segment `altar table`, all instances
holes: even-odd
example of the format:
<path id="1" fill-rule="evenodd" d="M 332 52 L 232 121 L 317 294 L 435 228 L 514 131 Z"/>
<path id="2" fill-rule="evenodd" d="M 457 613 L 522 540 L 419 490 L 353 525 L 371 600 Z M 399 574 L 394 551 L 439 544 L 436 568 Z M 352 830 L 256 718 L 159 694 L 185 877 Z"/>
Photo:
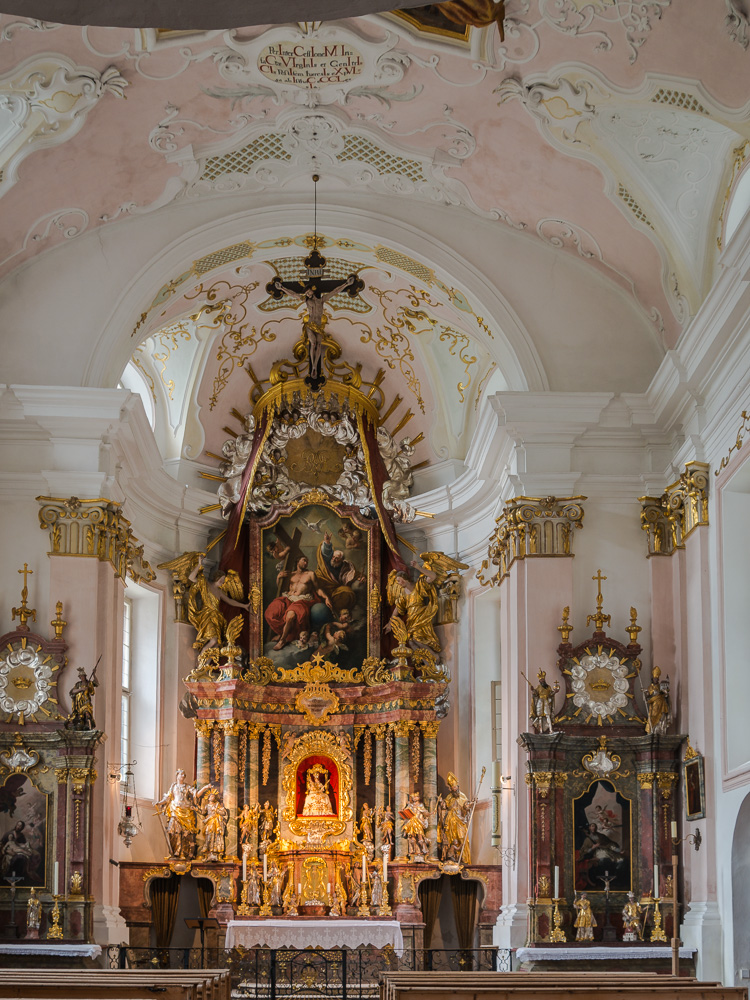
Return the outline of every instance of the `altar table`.
<path id="1" fill-rule="evenodd" d="M 340 948 L 354 949 L 365 946 L 382 949 L 389 945 L 398 953 L 403 952 L 403 938 L 399 922 L 394 920 L 294 919 L 233 920 L 228 923 L 225 948 L 242 947 L 247 949 L 260 948 L 280 949 L 285 948 L 301 950 L 309 947 L 325 949 Z"/>

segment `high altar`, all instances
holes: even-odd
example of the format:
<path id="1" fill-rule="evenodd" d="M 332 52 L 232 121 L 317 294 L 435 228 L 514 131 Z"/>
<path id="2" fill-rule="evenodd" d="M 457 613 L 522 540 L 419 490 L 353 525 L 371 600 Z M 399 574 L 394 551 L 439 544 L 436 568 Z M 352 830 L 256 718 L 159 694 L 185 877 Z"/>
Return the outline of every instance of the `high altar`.
<path id="1" fill-rule="evenodd" d="M 121 909 L 129 925 L 132 945 L 149 945 L 153 891 L 175 892 L 180 878 L 208 879 L 213 886 L 204 914 L 217 918 L 222 928 L 235 919 L 315 917 L 398 920 L 408 941 L 428 945 L 437 914 L 443 876 L 450 881 L 461 947 L 489 943 L 500 904 L 498 868 L 470 865 L 471 790 L 460 788 L 454 774 L 439 776 L 436 736 L 448 708 L 450 677 L 441 659 L 441 626 L 455 621 L 461 570 L 467 568 L 439 552 L 424 552 L 408 566 L 397 524 L 419 514 L 408 503 L 412 440 L 395 440 L 383 425 L 399 399 L 389 405 L 381 388 L 382 370 L 368 383 L 327 331 L 317 290 L 291 359 L 275 363 L 266 379 L 250 369 L 250 411 L 234 414 L 242 428 L 224 445 L 219 496 L 228 526 L 203 552 L 188 552 L 165 566 L 172 572 L 177 619 L 195 627 L 195 661 L 186 664 L 183 709 L 195 721 L 195 762 L 193 783 L 189 761 L 158 804 L 170 852 L 150 864 L 122 863 Z M 315 249 L 306 259 L 308 284 L 269 282 L 272 298 L 316 288 L 311 280 L 326 264 Z M 356 275 L 327 290 L 330 295 L 357 295 Z"/>

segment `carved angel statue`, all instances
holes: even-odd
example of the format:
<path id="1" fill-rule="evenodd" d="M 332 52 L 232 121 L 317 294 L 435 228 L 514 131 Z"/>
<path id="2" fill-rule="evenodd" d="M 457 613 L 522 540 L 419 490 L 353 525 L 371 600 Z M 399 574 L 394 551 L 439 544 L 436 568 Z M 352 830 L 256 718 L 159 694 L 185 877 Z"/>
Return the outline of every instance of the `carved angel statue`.
<path id="1" fill-rule="evenodd" d="M 385 630 L 391 632 L 401 646 L 405 646 L 411 641 L 428 647 L 436 653 L 440 653 L 441 645 L 434 629 L 434 624 L 438 608 L 438 599 L 436 587 L 424 576 L 420 576 L 414 584 L 403 572 L 394 569 L 390 572 L 387 582 L 387 601 L 394 608 Z"/>
<path id="2" fill-rule="evenodd" d="M 468 565 L 458 561 L 440 551 L 428 551 L 420 554 L 425 575 L 431 575 L 438 594 L 438 603 L 437 624 L 445 624 L 457 622 L 457 605 L 460 594 L 460 571 L 468 569 Z"/>
<path id="3" fill-rule="evenodd" d="M 247 610 L 249 605 L 243 598 L 243 588 L 238 574 L 231 569 L 213 582 L 207 578 L 204 571 L 205 552 L 188 552 L 170 562 L 160 564 L 159 568 L 168 569 L 187 592 L 187 613 L 189 621 L 198 632 L 193 646 L 202 652 L 218 645 L 234 645 L 243 627 L 243 615 L 237 615 L 227 622 L 220 610 L 221 603 Z"/>

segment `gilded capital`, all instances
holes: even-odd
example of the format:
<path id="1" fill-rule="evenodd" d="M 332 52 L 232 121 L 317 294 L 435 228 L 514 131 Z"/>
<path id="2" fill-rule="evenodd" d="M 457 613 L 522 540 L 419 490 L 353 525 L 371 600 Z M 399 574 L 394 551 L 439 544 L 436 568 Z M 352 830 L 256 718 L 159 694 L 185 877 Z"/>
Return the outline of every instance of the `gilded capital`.
<path id="1" fill-rule="evenodd" d="M 144 548 L 133 533 L 130 522 L 122 515 L 121 504 L 107 499 L 56 498 L 41 496 L 36 498 L 40 505 L 39 515 L 40 527 L 50 533 L 50 555 L 70 555 L 90 557 L 111 564 L 118 578 L 130 577 L 136 582 L 149 582 L 155 578 L 155 573 L 144 557 Z"/>
<path id="2" fill-rule="evenodd" d="M 206 739 L 210 738 L 211 732 L 214 724 L 213 720 L 195 718 L 194 723 L 195 729 L 199 737 Z"/>
<path id="3" fill-rule="evenodd" d="M 496 520 L 496 526 L 489 540 L 487 559 L 483 561 L 477 578 L 485 585 L 496 586 L 507 576 L 514 561 L 530 557 L 572 555 L 572 530 L 582 528 L 584 515 L 582 502 L 586 500 L 585 496 L 578 495 L 566 498 L 548 497 L 543 498 L 519 497 L 513 499 L 506 504 L 502 513 Z"/>
<path id="4" fill-rule="evenodd" d="M 440 720 L 436 720 L 434 721 L 423 721 L 419 723 L 424 739 L 434 739 L 437 737 L 440 726 Z"/>
<path id="5" fill-rule="evenodd" d="M 708 524 L 708 499 L 709 467 L 707 463 L 694 461 L 686 463 L 685 470 L 677 481 L 671 484 L 660 497 L 648 496 L 641 497 L 641 527 L 647 533 L 649 555 L 670 555 L 677 549 L 683 548 L 685 540 L 696 527 Z"/>
<path id="6" fill-rule="evenodd" d="M 636 775 L 639 784 L 642 790 L 653 788 L 654 776 L 654 772 L 641 772 Z"/>
<path id="7" fill-rule="evenodd" d="M 397 738 L 405 738 L 409 736 L 409 732 L 413 725 L 413 723 L 408 720 L 400 720 L 392 725 L 394 733 Z"/>
<path id="8" fill-rule="evenodd" d="M 658 772 L 655 776 L 658 787 L 663 799 L 668 800 L 671 796 L 673 788 L 679 779 L 679 774 L 672 772 Z"/>
<path id="9" fill-rule="evenodd" d="M 376 740 L 381 741 L 386 738 L 387 726 L 384 724 L 377 724 L 371 727 L 371 728 L 374 733 Z"/>

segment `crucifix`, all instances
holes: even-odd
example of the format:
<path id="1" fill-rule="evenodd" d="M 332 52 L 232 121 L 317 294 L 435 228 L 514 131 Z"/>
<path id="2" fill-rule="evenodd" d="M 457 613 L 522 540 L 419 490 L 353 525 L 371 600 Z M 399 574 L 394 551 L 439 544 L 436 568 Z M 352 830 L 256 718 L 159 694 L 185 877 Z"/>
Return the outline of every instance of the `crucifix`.
<path id="1" fill-rule="evenodd" d="M 610 875 L 608 870 L 605 870 L 604 876 L 598 876 L 598 880 L 603 882 L 605 886 L 605 921 L 603 926 L 602 937 L 602 941 L 609 941 L 616 940 L 616 928 L 610 924 L 609 914 L 610 898 L 610 885 L 615 877 Z"/>
<path id="2" fill-rule="evenodd" d="M 277 301 L 288 295 L 301 301 L 308 309 L 303 318 L 303 331 L 307 338 L 309 371 L 304 381 L 316 392 L 327 380 L 321 369 L 327 317 L 324 313 L 324 305 L 336 294 L 344 292 L 354 299 L 364 287 L 364 281 L 354 272 L 344 280 L 323 278 L 327 260 L 317 250 L 317 223 L 315 223 L 312 252 L 304 259 L 307 277 L 304 281 L 284 281 L 278 275 L 266 285 L 266 293 Z M 317 184 L 319 177 L 316 173 L 312 180 Z"/>
<path id="3" fill-rule="evenodd" d="M 27 623 L 28 618 L 36 621 L 36 609 L 29 609 L 27 605 L 28 591 L 27 579 L 28 575 L 33 575 L 33 571 L 28 569 L 27 563 L 24 563 L 23 569 L 19 569 L 18 573 L 23 575 L 24 579 L 24 583 L 21 593 L 21 605 L 17 608 L 12 608 L 12 620 L 15 620 L 17 616 L 20 620 L 20 624 L 19 629 L 28 631 Z"/>
<path id="4" fill-rule="evenodd" d="M 596 614 L 587 616 L 587 626 L 593 621 L 597 631 L 601 632 L 604 624 L 611 625 L 611 615 L 604 614 L 602 609 L 603 603 L 603 597 L 601 589 L 601 583 L 608 578 L 602 574 L 599 568 L 597 574 L 591 578 L 598 584 L 596 604 Z"/>

